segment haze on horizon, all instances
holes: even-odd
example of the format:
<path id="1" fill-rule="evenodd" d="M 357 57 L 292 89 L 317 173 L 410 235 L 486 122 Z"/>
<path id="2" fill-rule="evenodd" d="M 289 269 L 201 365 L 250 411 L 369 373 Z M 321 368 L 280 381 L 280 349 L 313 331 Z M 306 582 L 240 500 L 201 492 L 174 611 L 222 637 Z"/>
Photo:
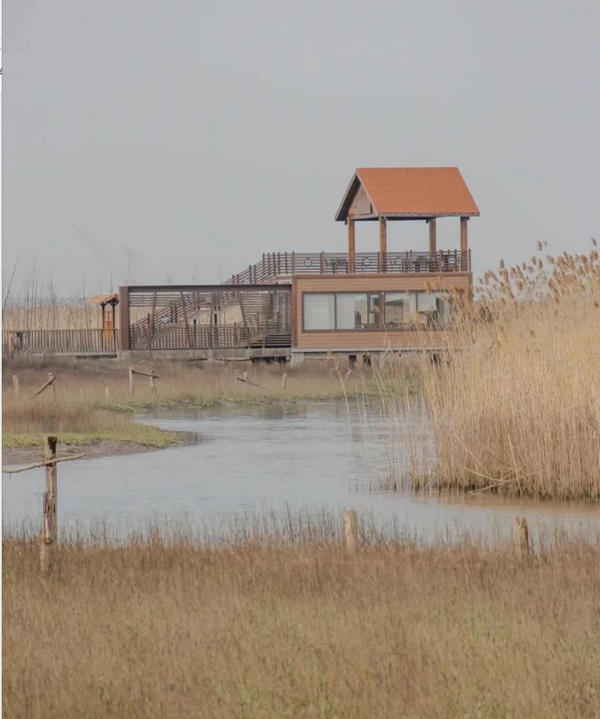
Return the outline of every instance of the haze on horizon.
<path id="1" fill-rule="evenodd" d="M 347 228 L 332 219 L 354 169 L 361 166 L 458 166 L 482 212 L 469 226 L 476 275 L 497 264 L 501 256 L 510 263 L 530 258 L 538 240 L 547 242 L 549 252 L 589 250 L 590 237 L 600 235 L 600 92 L 600 6 L 595 0 L 489 4 L 470 0 L 365 4 L 360 2 L 248 3 L 196 2 L 57 0 L 52 3 L 9 0 L 4 4 L 4 172 L 3 279 L 6 284 L 18 256 L 14 292 L 33 271 L 45 282 L 51 277 L 61 295 L 102 292 L 125 282 L 217 282 L 255 262 L 267 251 L 344 251 Z M 402 222 L 389 226 L 389 251 L 427 248 L 426 225 Z M 444 249 L 458 246 L 458 220 L 449 218 L 438 223 L 438 246 Z M 357 232 L 357 251 L 376 249 L 376 226 L 362 222 Z"/>

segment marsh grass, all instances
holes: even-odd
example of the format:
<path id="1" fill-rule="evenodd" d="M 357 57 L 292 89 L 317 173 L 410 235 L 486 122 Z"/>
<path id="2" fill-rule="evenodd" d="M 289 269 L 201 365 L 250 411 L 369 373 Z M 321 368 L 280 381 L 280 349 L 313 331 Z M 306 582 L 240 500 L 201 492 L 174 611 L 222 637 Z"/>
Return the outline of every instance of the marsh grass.
<path id="1" fill-rule="evenodd" d="M 540 546 L 533 562 L 519 562 L 510 546 L 487 546 L 470 537 L 452 546 L 441 542 L 421 548 L 400 533 L 390 539 L 362 526 L 362 549 L 353 557 L 344 550 L 338 520 L 282 520 L 280 532 L 265 532 L 260 520 L 244 530 L 209 541 L 177 532 L 133 534 L 124 542 L 112 542 L 109 528 L 93 541 L 73 535 L 59 545 L 53 575 L 40 579 L 37 537 L 17 532 L 3 537 L 3 715 L 18 718 L 121 717 L 369 717 L 556 717 L 585 719 L 600 715 L 599 545 L 597 536 L 558 537 Z"/>
<path id="2" fill-rule="evenodd" d="M 176 441 L 175 435 L 151 427 L 137 425 L 132 420 L 132 413 L 142 410 L 187 410 L 211 408 L 230 405 L 261 405 L 277 402 L 305 402 L 344 399 L 344 391 L 367 393 L 377 391 L 369 368 L 363 368 L 348 375 L 348 367 L 344 368 L 347 384 L 344 388 L 339 380 L 340 364 L 333 361 L 314 363 L 302 368 L 269 365 L 262 367 L 248 363 L 229 363 L 213 366 L 198 363 L 170 362 L 141 363 L 134 365 L 144 372 L 151 369 L 161 377 L 156 383 L 157 393 L 153 393 L 146 378 L 136 375 L 134 397 L 129 396 L 128 364 L 115 360 L 76 360 L 55 358 L 51 359 L 25 359 L 8 361 L 3 364 L 3 446 L 35 446 L 43 433 L 59 434 L 59 441 L 78 444 L 104 440 L 132 442 L 161 447 Z M 33 394 L 47 379 L 49 371 L 56 375 L 56 400 L 46 393 L 34 398 Z M 12 374 L 19 374 L 20 394 L 15 395 L 12 383 Z M 252 385 L 240 382 L 243 372 L 248 372 Z M 282 374 L 288 374 L 286 389 L 282 388 Z"/>
<path id="3" fill-rule="evenodd" d="M 600 265 L 594 249 L 588 255 L 534 258 L 527 264 L 485 273 L 476 303 L 455 318 L 456 326 L 449 352 L 436 363 L 423 359 L 421 370 L 422 431 L 413 433 L 410 455 L 410 478 L 413 488 L 471 491 L 492 491 L 523 496 L 564 499 L 600 497 L 600 378 L 597 349 L 600 344 Z M 384 406 L 393 421 L 395 403 L 407 403 L 403 386 L 397 382 L 393 363 L 378 377 Z M 425 437 L 432 436 L 435 447 L 427 447 Z"/>

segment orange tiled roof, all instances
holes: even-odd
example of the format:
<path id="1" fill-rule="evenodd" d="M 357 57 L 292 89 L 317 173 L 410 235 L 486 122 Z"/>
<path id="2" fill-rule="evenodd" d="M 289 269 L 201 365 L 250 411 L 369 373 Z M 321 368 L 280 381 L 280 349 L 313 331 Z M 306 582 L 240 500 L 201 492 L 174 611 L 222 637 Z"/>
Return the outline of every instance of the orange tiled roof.
<path id="1" fill-rule="evenodd" d="M 346 219 L 352 199 L 358 187 L 357 179 L 366 191 L 373 205 L 373 210 L 380 215 L 432 216 L 441 215 L 457 215 L 468 216 L 479 215 L 479 211 L 457 167 L 428 167 L 426 168 L 358 168 L 335 219 L 342 220 Z"/>

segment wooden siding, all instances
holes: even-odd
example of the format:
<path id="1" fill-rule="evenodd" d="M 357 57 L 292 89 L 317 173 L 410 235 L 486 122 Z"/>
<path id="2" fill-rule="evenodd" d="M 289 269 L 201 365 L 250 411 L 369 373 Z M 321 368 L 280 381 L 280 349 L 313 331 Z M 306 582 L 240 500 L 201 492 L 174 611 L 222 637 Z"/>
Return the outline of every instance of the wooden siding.
<path id="1" fill-rule="evenodd" d="M 354 216 L 358 216 L 371 214 L 372 208 L 368 197 L 365 190 L 361 184 L 357 191 L 350 206 L 349 215 Z"/>
<path id="2" fill-rule="evenodd" d="M 414 291 L 431 289 L 432 291 L 457 289 L 470 298 L 471 294 L 472 273 L 453 273 L 452 275 L 436 274 L 412 274 L 384 276 L 377 274 L 351 276 L 343 275 L 329 275 L 297 276 L 293 277 L 292 300 L 292 326 L 293 348 L 308 348 L 361 350 L 391 347 L 439 347 L 445 344 L 446 332 L 438 331 L 389 331 L 365 330 L 303 331 L 302 307 L 303 303 L 303 294 L 307 292 L 391 292 Z"/>

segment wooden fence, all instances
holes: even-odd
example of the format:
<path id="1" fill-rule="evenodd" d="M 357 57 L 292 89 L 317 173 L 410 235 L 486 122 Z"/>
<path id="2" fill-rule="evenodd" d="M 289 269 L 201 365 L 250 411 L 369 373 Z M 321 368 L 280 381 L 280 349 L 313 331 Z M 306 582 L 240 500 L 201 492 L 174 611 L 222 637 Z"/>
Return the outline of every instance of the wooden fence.
<path id="1" fill-rule="evenodd" d="M 2 331 L 2 354 L 62 354 L 83 355 L 87 354 L 102 355 L 115 355 L 118 349 L 118 330 L 90 329 L 88 330 L 44 330 Z"/>

